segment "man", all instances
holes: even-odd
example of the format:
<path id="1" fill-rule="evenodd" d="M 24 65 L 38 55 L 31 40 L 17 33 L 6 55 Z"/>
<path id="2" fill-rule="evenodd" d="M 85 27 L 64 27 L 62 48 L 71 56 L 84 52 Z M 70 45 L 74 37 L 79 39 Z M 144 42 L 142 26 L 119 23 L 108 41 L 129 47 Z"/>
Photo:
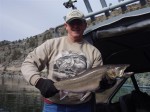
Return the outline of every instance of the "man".
<path id="1" fill-rule="evenodd" d="M 102 65 L 102 60 L 100 52 L 93 46 L 83 39 L 83 33 L 86 28 L 87 24 L 83 13 L 76 9 L 74 9 L 69 12 L 66 16 L 64 25 L 68 33 L 68 35 L 63 37 L 57 38 L 52 39 L 48 40 L 38 47 L 33 50 L 27 57 L 23 63 L 21 69 L 23 75 L 28 82 L 40 90 L 41 94 L 44 98 L 44 105 L 43 112 L 92 112 L 92 104 L 91 100 L 92 96 L 91 93 L 85 100 L 81 101 L 80 102 L 80 98 L 79 94 L 71 93 L 69 93 L 68 97 L 64 98 L 65 99 L 60 100 L 59 91 L 55 88 L 54 83 L 54 82 L 66 79 L 70 77 L 73 77 L 88 69 L 98 66 Z M 43 77 L 40 75 L 40 71 L 44 69 L 45 67 L 49 70 L 48 71 L 47 77 Z"/>

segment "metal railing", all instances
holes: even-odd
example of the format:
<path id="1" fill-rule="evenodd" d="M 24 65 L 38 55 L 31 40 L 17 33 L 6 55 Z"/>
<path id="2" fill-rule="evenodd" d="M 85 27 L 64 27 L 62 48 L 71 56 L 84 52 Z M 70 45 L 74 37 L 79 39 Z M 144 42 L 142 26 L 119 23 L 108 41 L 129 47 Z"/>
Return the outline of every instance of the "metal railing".
<path id="1" fill-rule="evenodd" d="M 114 9 L 117 8 L 121 7 L 121 8 L 123 12 L 127 10 L 126 5 L 139 1 L 141 5 L 145 5 L 146 4 L 146 0 L 125 0 L 127 1 L 122 0 L 118 0 L 119 2 L 119 3 L 114 5 L 108 6 L 107 6 L 106 2 L 103 2 L 106 0 L 100 0 L 102 5 L 102 9 L 100 11 L 94 12 L 91 13 L 86 16 L 86 18 L 92 17 L 102 13 L 105 13 L 106 17 L 107 16 L 111 15 L 106 13 L 109 13 L 109 11 Z"/>
<path id="2" fill-rule="evenodd" d="M 92 8 L 90 4 L 89 0 L 83 0 L 85 5 L 88 12 L 88 15 L 85 16 L 85 18 L 90 18 L 93 22 L 95 19 L 95 17 L 96 15 L 104 13 L 106 17 L 110 16 L 110 11 L 112 10 L 120 7 L 123 13 L 124 12 L 128 9 L 127 8 L 126 6 L 132 3 L 139 1 L 139 2 L 141 5 L 142 6 L 146 5 L 147 4 L 146 0 L 118 0 L 118 4 L 112 5 L 107 6 L 106 1 L 104 0 L 100 0 L 100 3 L 102 7 L 102 9 L 96 12 L 93 12 Z M 59 33 L 58 30 L 61 26 L 62 28 L 64 24 L 57 26 L 54 31 L 55 31 L 55 37 L 59 37 Z"/>

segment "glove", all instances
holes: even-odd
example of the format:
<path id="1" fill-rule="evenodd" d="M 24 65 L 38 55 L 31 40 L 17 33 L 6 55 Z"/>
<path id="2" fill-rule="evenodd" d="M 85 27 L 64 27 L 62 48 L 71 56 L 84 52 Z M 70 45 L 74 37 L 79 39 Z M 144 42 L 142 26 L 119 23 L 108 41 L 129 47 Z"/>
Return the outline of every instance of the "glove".
<path id="1" fill-rule="evenodd" d="M 52 80 L 48 79 L 46 79 L 40 78 L 35 86 L 37 88 L 40 90 L 42 96 L 46 98 L 54 96 L 58 91 L 54 85 L 54 82 Z"/>
<path id="2" fill-rule="evenodd" d="M 101 92 L 105 91 L 105 90 L 110 88 L 114 86 L 116 84 L 117 80 L 116 79 L 112 79 L 104 77 L 100 82 L 99 85 L 100 88 L 95 92 Z"/>

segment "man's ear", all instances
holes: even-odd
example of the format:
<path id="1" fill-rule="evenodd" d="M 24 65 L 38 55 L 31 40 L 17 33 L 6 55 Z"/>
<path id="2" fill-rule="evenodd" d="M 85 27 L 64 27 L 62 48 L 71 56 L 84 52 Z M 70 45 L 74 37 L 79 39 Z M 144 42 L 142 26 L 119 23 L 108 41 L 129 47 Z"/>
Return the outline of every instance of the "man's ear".
<path id="1" fill-rule="evenodd" d="M 67 23 L 64 23 L 64 27 L 66 28 L 67 27 Z"/>
<path id="2" fill-rule="evenodd" d="M 67 25 L 67 23 L 64 23 L 64 27 L 68 26 Z"/>
<path id="3" fill-rule="evenodd" d="M 64 23 L 64 26 L 67 31 L 68 26 L 67 28 L 68 24 L 66 23 Z"/>

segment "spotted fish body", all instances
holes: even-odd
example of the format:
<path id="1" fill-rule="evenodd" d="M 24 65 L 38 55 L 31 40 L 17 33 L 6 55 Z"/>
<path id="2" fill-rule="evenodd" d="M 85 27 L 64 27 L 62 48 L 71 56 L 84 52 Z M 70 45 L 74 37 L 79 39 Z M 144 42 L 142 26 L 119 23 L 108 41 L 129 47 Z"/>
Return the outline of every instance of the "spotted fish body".
<path id="1" fill-rule="evenodd" d="M 87 70 L 87 71 L 82 73 L 77 76 L 70 78 L 57 82 L 54 83 L 55 86 L 58 90 L 67 92 L 68 94 L 69 92 L 76 93 L 82 93 L 91 92 L 97 90 L 100 86 L 100 82 L 106 75 L 111 78 L 122 77 L 124 73 L 125 69 L 130 65 L 124 64 L 122 65 L 105 65 L 97 67 Z"/>

